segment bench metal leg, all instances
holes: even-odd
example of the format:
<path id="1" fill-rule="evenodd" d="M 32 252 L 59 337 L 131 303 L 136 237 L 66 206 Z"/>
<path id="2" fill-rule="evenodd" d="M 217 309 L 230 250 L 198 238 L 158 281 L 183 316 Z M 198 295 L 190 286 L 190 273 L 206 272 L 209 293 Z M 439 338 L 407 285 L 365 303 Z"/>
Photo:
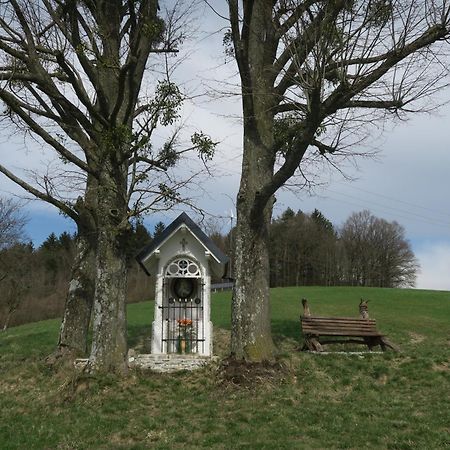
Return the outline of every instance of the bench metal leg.
<path id="1" fill-rule="evenodd" d="M 391 349 L 396 352 L 400 352 L 400 347 L 399 347 L 391 342 L 384 336 L 383 335 L 380 339 L 380 344 L 383 350 L 383 352 L 386 348 L 387 347 Z M 384 349 L 383 347 L 384 345 Z"/>
<path id="2" fill-rule="evenodd" d="M 316 337 L 311 336 L 305 337 L 305 343 L 302 349 L 306 349 L 312 351 L 318 352 L 322 352 L 323 351 L 323 347 L 322 346 Z"/>
<path id="3" fill-rule="evenodd" d="M 380 344 L 379 339 L 375 337 L 365 337 L 364 340 L 366 344 L 368 347 L 369 351 L 372 351 L 373 348 Z"/>

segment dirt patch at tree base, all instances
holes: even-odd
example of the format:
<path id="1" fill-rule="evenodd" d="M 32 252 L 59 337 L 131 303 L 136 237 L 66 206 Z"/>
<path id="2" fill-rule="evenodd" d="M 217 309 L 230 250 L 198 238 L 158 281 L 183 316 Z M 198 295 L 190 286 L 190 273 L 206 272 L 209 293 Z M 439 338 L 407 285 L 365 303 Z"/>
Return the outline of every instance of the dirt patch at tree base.
<path id="1" fill-rule="evenodd" d="M 265 361 L 261 362 L 248 362 L 244 360 L 237 360 L 231 356 L 222 360 L 218 366 L 217 379 L 220 385 L 224 387 L 234 387 L 252 388 L 263 385 L 266 386 L 273 386 L 282 383 L 292 376 L 290 369 L 286 364 L 280 361 L 272 362 Z"/>

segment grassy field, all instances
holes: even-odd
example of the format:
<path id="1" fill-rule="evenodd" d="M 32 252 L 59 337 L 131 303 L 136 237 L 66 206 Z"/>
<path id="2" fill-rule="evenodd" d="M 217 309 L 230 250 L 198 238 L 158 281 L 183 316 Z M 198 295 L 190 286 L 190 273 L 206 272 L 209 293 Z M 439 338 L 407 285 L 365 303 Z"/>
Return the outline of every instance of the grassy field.
<path id="1" fill-rule="evenodd" d="M 164 375 L 131 371 L 129 378 L 119 380 L 109 376 L 78 383 L 66 372 L 52 373 L 43 362 L 44 357 L 52 351 L 58 333 L 59 321 L 47 321 L 17 327 L 0 335 L 0 449 L 174 449 L 191 448 L 238 449 L 331 449 L 338 448 L 361 449 L 427 449 L 450 448 L 450 292 L 405 290 L 312 287 L 272 289 L 273 332 L 280 351 L 281 369 L 256 371 L 251 379 L 240 385 L 231 382 L 217 364 L 195 372 Z M 378 328 L 403 349 L 401 353 L 350 355 L 318 355 L 298 352 L 301 336 L 299 327 L 300 297 L 308 297 L 313 313 L 320 315 L 357 316 L 360 296 L 369 299 L 370 316 L 377 319 Z M 225 357 L 229 338 L 230 318 L 230 293 L 214 294 L 212 309 L 216 351 Z M 148 334 L 153 312 L 153 302 L 129 305 L 129 346 L 139 348 Z"/>

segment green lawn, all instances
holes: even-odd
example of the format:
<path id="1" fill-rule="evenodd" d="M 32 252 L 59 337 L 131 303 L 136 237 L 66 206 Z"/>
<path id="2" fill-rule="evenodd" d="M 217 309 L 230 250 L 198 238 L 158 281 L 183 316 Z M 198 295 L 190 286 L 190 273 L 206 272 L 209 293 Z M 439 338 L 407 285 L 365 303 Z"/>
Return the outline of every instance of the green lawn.
<path id="1" fill-rule="evenodd" d="M 196 372 L 167 375 L 133 372 L 123 381 L 108 377 L 75 384 L 67 372 L 53 373 L 43 364 L 43 358 L 53 350 L 60 322 L 54 320 L 25 325 L 0 334 L 0 449 L 173 449 L 181 448 L 254 449 L 330 449 L 334 448 L 369 449 L 419 449 L 450 448 L 450 293 L 434 291 L 310 287 L 272 289 L 273 332 L 285 369 L 265 378 L 256 373 L 254 382 L 239 386 L 223 382 L 223 375 L 215 365 Z M 369 312 L 377 320 L 378 328 L 403 349 L 401 353 L 353 355 L 315 355 L 296 351 L 301 341 L 299 322 L 301 296 L 309 299 L 312 312 L 319 315 L 357 316 L 360 297 L 370 299 Z M 212 312 L 218 352 L 225 357 L 230 325 L 230 293 L 220 293 L 213 296 Z M 129 305 L 129 346 L 140 348 L 149 331 L 153 313 L 153 302 Z"/>

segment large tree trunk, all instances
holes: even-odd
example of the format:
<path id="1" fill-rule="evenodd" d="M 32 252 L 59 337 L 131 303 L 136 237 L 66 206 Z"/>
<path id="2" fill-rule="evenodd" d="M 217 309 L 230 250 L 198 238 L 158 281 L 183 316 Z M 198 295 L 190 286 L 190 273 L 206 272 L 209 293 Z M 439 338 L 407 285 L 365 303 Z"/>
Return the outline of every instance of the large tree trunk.
<path id="1" fill-rule="evenodd" d="M 104 171 L 99 180 L 98 201 L 96 263 L 96 280 L 93 317 L 93 340 L 88 367 L 88 371 L 95 372 L 110 372 L 123 375 L 127 370 L 126 298 L 127 273 L 126 258 L 124 239 L 129 227 L 127 219 L 127 207 L 124 195 L 126 191 L 126 168 L 114 167 Z"/>
<path id="2" fill-rule="evenodd" d="M 272 174 L 273 161 L 267 158 L 267 150 L 261 144 L 261 138 L 265 137 L 267 141 L 271 141 L 270 132 L 271 128 L 269 120 L 268 125 L 269 134 L 264 136 L 251 127 L 244 131 L 244 152 L 243 173 L 237 201 L 237 223 L 235 235 L 235 284 L 232 303 L 232 338 L 231 345 L 232 355 L 237 359 L 243 359 L 256 362 L 274 359 L 275 349 L 271 334 L 270 299 L 269 287 L 270 273 L 268 245 L 268 230 L 271 218 L 273 201 L 266 205 L 263 210 L 255 210 L 255 197 L 260 188 Z"/>
<path id="3" fill-rule="evenodd" d="M 270 278 L 268 229 L 271 221 L 273 199 L 259 209 L 256 200 L 261 188 L 271 179 L 273 172 L 274 160 L 268 151 L 273 141 L 273 120 L 266 102 L 261 97 L 258 101 L 253 100 L 252 109 L 259 112 L 254 116 L 247 110 L 247 117 L 251 116 L 251 120 L 246 120 L 244 126 L 244 150 L 241 182 L 237 200 L 237 221 L 235 237 L 235 286 L 232 303 L 232 353 L 235 358 L 251 361 L 273 360 L 275 350 L 271 334 L 269 282 Z M 244 99 L 244 117 L 248 106 Z"/>
<path id="4" fill-rule="evenodd" d="M 267 149 L 262 142 L 266 141 L 270 146 L 272 125 L 270 118 L 263 114 L 260 121 L 260 125 L 263 132 L 259 132 L 252 126 L 244 128 L 244 145 L 243 170 L 237 203 L 237 223 L 235 235 L 235 284 L 232 303 L 232 336 L 231 347 L 232 355 L 237 359 L 244 359 L 248 361 L 273 360 L 275 350 L 271 334 L 270 299 L 269 288 L 270 272 L 268 248 L 269 244 L 268 233 L 272 212 L 273 200 L 264 206 L 262 210 L 255 209 L 255 199 L 259 190 L 272 175 L 273 167 L 273 160 L 267 156 Z"/>
<path id="5" fill-rule="evenodd" d="M 61 358 L 73 359 L 79 356 L 86 356 L 88 348 L 88 334 L 94 300 L 95 284 L 95 255 L 96 227 L 93 212 L 96 208 L 97 202 L 97 181 L 90 173 L 87 178 L 84 200 L 81 196 L 77 201 L 76 206 L 79 217 L 74 260 L 72 264 L 71 277 L 69 284 L 57 347 L 53 353 L 46 359 L 49 364 L 53 364 Z"/>
<path id="6" fill-rule="evenodd" d="M 269 284 L 270 276 L 268 248 L 268 229 L 271 219 L 274 197 L 259 203 L 258 198 L 261 191 L 272 179 L 276 155 L 272 154 L 274 121 L 273 111 L 274 97 L 267 94 L 272 91 L 271 75 L 266 69 L 266 60 L 275 49 L 268 49 L 261 36 L 265 36 L 270 29 L 271 13 L 271 4 L 261 2 L 254 10 L 250 26 L 253 30 L 248 40 L 248 46 L 245 50 L 245 61 L 241 60 L 242 99 L 244 124 L 243 158 L 241 180 L 237 201 L 237 221 L 235 239 L 235 286 L 232 303 L 232 332 L 231 349 L 233 357 L 250 361 L 273 360 L 275 351 L 271 333 Z"/>
<path id="7" fill-rule="evenodd" d="M 95 286 L 94 253 L 90 240 L 79 230 L 76 242 L 76 251 L 72 267 L 71 279 L 66 299 L 64 314 L 60 330 L 59 338 L 55 356 L 68 356 L 73 357 L 85 355 L 87 352 L 88 333 L 93 303 Z"/>
<path id="8" fill-rule="evenodd" d="M 244 359 L 248 361 L 260 361 L 274 359 L 274 346 L 271 335 L 269 283 L 269 264 L 267 238 L 267 223 L 261 223 L 259 228 L 255 229 L 249 222 L 248 215 L 242 205 L 238 205 L 238 218 L 236 230 L 235 253 L 235 285 L 232 303 L 232 340 L 231 345 L 232 355 L 237 359 Z"/>

